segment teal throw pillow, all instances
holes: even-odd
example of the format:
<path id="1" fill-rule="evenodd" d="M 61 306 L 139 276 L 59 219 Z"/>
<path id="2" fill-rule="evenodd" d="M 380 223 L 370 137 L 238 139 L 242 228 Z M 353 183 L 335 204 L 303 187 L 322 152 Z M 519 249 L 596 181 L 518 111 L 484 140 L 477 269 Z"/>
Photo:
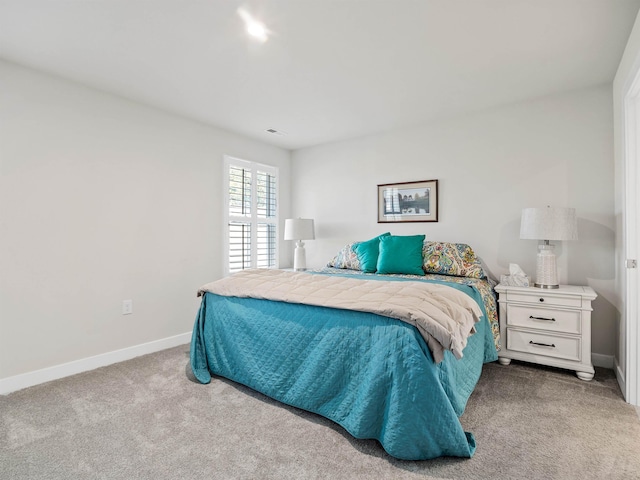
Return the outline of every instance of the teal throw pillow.
<path id="1" fill-rule="evenodd" d="M 357 255 L 360 265 L 361 272 L 369 273 L 374 273 L 376 270 L 378 260 L 380 239 L 384 237 L 390 236 L 390 231 L 367 241 L 357 243 L 353 248 Z"/>
<path id="2" fill-rule="evenodd" d="M 425 275 L 423 268 L 423 261 L 422 252 L 425 235 L 414 235 L 412 236 L 389 236 L 380 238 L 379 253 L 377 265 L 377 273 L 384 274 L 402 274 Z"/>

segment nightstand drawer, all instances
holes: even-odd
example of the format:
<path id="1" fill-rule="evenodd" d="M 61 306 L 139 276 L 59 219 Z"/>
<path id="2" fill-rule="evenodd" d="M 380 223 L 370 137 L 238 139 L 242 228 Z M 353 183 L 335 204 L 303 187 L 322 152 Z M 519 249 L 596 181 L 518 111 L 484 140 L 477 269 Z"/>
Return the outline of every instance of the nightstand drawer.
<path id="1" fill-rule="evenodd" d="M 581 311 L 577 310 L 557 310 L 508 304 L 507 309 L 507 324 L 510 326 L 516 326 L 534 329 L 538 329 L 575 334 L 581 334 Z"/>
<path id="2" fill-rule="evenodd" d="M 542 290 L 540 294 L 534 295 L 526 294 L 515 292 L 507 292 L 507 300 L 509 303 L 516 302 L 531 304 L 550 306 L 573 307 L 579 308 L 582 304 L 582 298 L 575 296 L 555 296 L 546 294 Z"/>
<path id="3" fill-rule="evenodd" d="M 509 328 L 507 336 L 507 348 L 509 350 L 570 360 L 577 361 L 581 361 L 581 341 L 580 337 L 566 337 L 557 335 L 536 333 Z"/>

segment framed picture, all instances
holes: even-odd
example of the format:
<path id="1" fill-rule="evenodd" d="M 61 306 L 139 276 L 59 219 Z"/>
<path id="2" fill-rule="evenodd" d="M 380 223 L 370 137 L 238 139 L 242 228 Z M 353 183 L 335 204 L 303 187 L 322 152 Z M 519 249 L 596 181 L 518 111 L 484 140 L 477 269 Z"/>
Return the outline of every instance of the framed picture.
<path id="1" fill-rule="evenodd" d="M 425 180 L 427 181 L 410 182 L 378 185 L 378 223 L 413 222 L 438 222 L 438 180 Z"/>

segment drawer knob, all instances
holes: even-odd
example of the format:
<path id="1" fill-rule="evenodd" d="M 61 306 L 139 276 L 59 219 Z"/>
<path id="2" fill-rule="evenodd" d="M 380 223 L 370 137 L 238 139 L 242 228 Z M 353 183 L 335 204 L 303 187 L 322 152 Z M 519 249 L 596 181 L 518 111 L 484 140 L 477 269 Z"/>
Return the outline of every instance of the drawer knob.
<path id="1" fill-rule="evenodd" d="M 547 321 L 555 322 L 557 320 L 554 318 L 549 318 L 541 317 L 531 316 L 530 314 L 529 319 L 531 319 Z"/>
<path id="2" fill-rule="evenodd" d="M 555 348 L 555 344 L 547 344 L 530 341 L 529 344 L 540 346 Z"/>
<path id="3" fill-rule="evenodd" d="M 540 298 L 539 300 L 540 302 L 544 302 L 544 298 Z"/>

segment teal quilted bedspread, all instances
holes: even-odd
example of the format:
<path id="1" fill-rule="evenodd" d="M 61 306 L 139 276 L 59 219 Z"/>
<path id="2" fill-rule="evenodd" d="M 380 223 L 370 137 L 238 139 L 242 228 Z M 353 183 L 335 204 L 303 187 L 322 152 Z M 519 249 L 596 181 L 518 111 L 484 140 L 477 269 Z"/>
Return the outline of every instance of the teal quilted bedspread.
<path id="1" fill-rule="evenodd" d="M 470 337 L 462 359 L 457 360 L 448 350 L 442 363 L 435 364 L 425 342 L 416 328 L 401 321 L 368 313 L 246 298 L 226 297 L 205 293 L 194 326 L 191 348 L 191 364 L 194 375 L 202 383 L 210 383 L 212 373 L 233 380 L 286 404 L 319 414 L 336 422 L 356 438 L 377 439 L 385 450 L 394 457 L 407 460 L 421 460 L 444 456 L 471 457 L 476 449 L 474 435 L 463 431 L 459 419 L 479 378 L 483 363 L 497 359 L 493 338 L 486 316 L 476 327 L 478 332 Z M 482 305 L 479 293 L 470 286 L 453 287 L 466 291 Z"/>

